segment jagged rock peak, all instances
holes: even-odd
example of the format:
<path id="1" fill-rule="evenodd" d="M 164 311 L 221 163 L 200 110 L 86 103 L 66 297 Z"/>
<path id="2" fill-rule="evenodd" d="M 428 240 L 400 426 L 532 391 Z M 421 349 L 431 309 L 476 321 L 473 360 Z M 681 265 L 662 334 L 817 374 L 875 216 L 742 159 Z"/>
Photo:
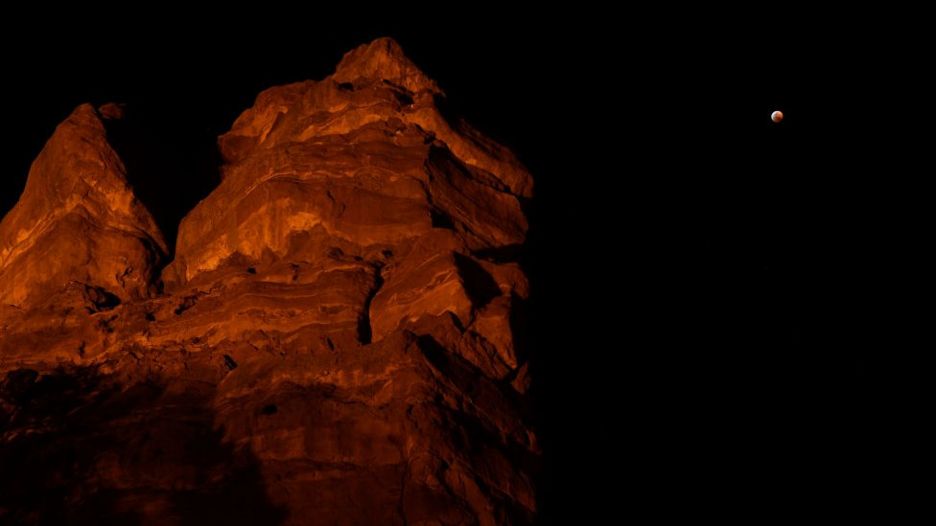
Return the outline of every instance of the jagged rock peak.
<path id="1" fill-rule="evenodd" d="M 362 46 L 345 55 L 335 74 L 321 81 L 307 81 L 266 89 L 218 141 L 224 161 L 222 184 L 185 217 L 180 226 L 176 257 L 163 276 L 168 284 L 186 283 L 202 272 L 215 270 L 238 255 L 256 263 L 259 259 L 312 261 L 321 258 L 316 252 L 338 242 L 353 244 L 355 251 L 379 245 L 409 246 L 435 228 L 450 231 L 464 251 L 490 250 L 524 243 L 527 226 L 521 200 L 532 196 L 533 181 L 528 171 L 508 149 L 494 142 L 460 120 L 453 120 L 438 109 L 438 88 L 404 54 L 394 40 L 383 38 Z"/>
<path id="2" fill-rule="evenodd" d="M 103 119 L 121 118 L 120 105 L 108 104 L 99 110 L 88 104 L 81 104 L 58 126 L 31 167 L 24 192 L 15 206 L 0 222 L 0 303 L 16 305 L 46 296 L 75 281 L 103 287 L 123 299 L 149 295 L 156 264 L 167 252 L 165 241 L 150 213 L 136 197 L 126 178 L 125 165 L 108 141 Z"/>
<path id="3" fill-rule="evenodd" d="M 355 84 L 374 81 L 385 81 L 414 93 L 425 91 L 436 93 L 442 93 L 434 81 L 426 76 L 404 53 L 399 44 L 391 38 L 385 37 L 360 46 L 345 54 L 332 77 L 335 81 Z"/>

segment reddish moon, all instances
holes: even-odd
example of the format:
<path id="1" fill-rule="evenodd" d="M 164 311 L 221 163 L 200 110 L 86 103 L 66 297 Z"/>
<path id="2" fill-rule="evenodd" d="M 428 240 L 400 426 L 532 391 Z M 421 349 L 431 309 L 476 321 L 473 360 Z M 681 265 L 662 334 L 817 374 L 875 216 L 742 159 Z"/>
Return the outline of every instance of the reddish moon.
<path id="1" fill-rule="evenodd" d="M 778 110 L 771 113 L 771 120 L 775 123 L 779 123 L 783 120 L 784 116 L 783 112 Z"/>

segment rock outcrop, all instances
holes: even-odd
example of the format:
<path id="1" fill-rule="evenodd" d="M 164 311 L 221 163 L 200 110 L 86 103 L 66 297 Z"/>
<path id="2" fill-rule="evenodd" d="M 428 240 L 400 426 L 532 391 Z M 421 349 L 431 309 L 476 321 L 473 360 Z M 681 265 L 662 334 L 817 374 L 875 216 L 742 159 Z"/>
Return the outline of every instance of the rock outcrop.
<path id="1" fill-rule="evenodd" d="M 153 277 L 166 251 L 166 244 L 150 214 L 135 197 L 125 177 L 124 165 L 107 141 L 103 119 L 120 118 L 117 106 L 105 106 L 100 113 L 90 105 L 81 105 L 58 127 L 32 166 L 24 193 L 15 207 L 0 223 L 0 304 L 27 307 L 48 298 L 73 281 L 100 288 L 122 300 L 147 298 L 155 291 Z"/>
<path id="2" fill-rule="evenodd" d="M 22 200 L 0 227 L 0 368 L 0 443 L 0 472 L 32 468 L 24 484 L 0 486 L 0 517 L 22 522 L 100 520 L 164 525 L 216 519 L 235 524 L 529 524 L 537 512 L 533 483 L 540 452 L 526 415 L 527 368 L 521 332 L 529 285 L 515 257 L 528 229 L 522 204 L 532 196 L 532 177 L 509 151 L 439 111 L 445 94 L 387 38 L 348 52 L 331 77 L 267 89 L 218 142 L 224 161 L 222 184 L 182 220 L 173 260 L 158 277 L 155 272 L 166 247 L 149 215 L 133 197 L 118 157 L 107 144 L 100 112 L 83 105 L 58 130 L 34 166 Z M 60 467 L 58 452 L 74 442 L 88 446 Z M 53 506 L 40 498 L 52 478 L 58 481 Z"/>

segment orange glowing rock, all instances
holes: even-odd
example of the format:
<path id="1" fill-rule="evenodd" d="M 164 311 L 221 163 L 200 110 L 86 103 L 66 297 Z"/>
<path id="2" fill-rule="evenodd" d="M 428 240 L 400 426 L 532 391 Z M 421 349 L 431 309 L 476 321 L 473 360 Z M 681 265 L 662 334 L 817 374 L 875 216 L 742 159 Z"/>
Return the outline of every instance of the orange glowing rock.
<path id="1" fill-rule="evenodd" d="M 11 446 L 0 452 L 0 470 L 14 480 L 22 458 L 35 460 L 18 485 L 0 484 L 0 514 L 28 513 L 25 495 L 46 483 L 41 473 L 57 473 L 56 450 L 86 443 L 70 479 L 56 481 L 69 498 L 57 500 L 65 517 L 134 517 L 150 523 L 170 524 L 196 518 L 256 524 L 530 524 L 536 515 L 533 475 L 540 449 L 522 411 L 528 379 L 519 321 L 530 289 L 522 269 L 511 257 L 524 244 L 528 225 L 520 204 L 532 196 L 533 179 L 512 153 L 461 122 L 449 121 L 438 108 L 445 95 L 390 39 L 380 39 L 347 53 L 331 77 L 267 89 L 218 142 L 224 160 L 222 183 L 181 221 L 174 259 L 158 274 L 166 248 L 156 225 L 127 185 L 120 159 L 109 146 L 100 119 L 120 117 L 120 107 L 81 107 L 62 124 L 34 165 L 24 197 L 0 225 L 0 439 Z M 33 449 L 26 428 L 55 404 L 75 410 L 44 421 L 47 439 Z M 70 393 L 60 401 L 41 382 L 70 377 Z"/>
<path id="2" fill-rule="evenodd" d="M 123 300 L 145 298 L 153 293 L 154 274 L 166 251 L 166 245 L 151 215 L 136 198 L 126 179 L 123 163 L 108 143 L 101 114 L 89 105 L 82 105 L 58 127 L 32 166 L 24 193 L 17 204 L 0 223 L 0 303 L 23 307 L 44 299 L 73 281 L 101 287 Z"/>

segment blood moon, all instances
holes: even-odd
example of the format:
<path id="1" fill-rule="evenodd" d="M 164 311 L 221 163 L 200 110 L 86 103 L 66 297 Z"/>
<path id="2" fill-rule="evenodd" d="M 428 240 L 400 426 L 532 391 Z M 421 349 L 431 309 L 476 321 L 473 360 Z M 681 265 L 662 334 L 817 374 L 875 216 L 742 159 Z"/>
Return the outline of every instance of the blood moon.
<path id="1" fill-rule="evenodd" d="M 778 110 L 772 112 L 770 117 L 773 122 L 775 123 L 779 123 L 783 120 L 784 116 L 783 112 Z"/>

